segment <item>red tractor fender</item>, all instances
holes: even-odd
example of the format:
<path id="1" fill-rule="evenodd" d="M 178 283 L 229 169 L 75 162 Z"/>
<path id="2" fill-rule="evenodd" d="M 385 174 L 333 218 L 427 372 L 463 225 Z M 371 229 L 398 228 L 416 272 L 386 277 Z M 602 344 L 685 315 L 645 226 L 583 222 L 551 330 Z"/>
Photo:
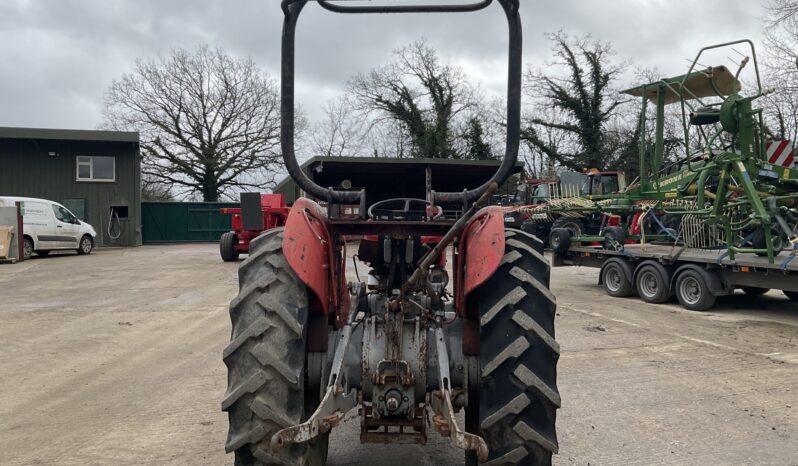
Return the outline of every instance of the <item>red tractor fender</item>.
<path id="1" fill-rule="evenodd" d="M 342 309 L 346 312 L 346 307 L 341 308 L 341 294 L 347 301 L 348 293 L 339 293 L 336 281 L 342 281 L 343 277 L 334 278 L 332 242 L 327 218 L 324 209 L 315 202 L 306 198 L 300 198 L 295 202 L 286 219 L 283 241 L 283 252 L 290 267 L 310 290 L 317 300 L 316 306 L 311 299 L 311 312 L 315 307 L 326 315 L 332 310 Z M 335 318 L 345 321 L 345 317 L 338 313 Z"/>
<path id="2" fill-rule="evenodd" d="M 505 246 L 504 223 L 504 209 L 499 206 L 489 206 L 480 210 L 467 224 L 461 237 L 458 254 L 455 286 L 456 300 L 456 308 L 461 315 L 465 315 L 467 298 L 469 294 L 486 281 L 496 272 L 504 255 Z"/>

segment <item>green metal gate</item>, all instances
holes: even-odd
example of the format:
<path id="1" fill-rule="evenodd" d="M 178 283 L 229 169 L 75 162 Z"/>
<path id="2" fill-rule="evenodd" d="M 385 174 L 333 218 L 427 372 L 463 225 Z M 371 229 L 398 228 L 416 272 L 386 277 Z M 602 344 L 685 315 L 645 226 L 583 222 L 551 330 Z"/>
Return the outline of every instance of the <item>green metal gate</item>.
<path id="1" fill-rule="evenodd" d="M 231 229 L 231 216 L 219 212 L 219 208 L 232 207 L 239 207 L 237 203 L 172 202 L 171 202 L 142 202 L 142 243 L 210 242 L 217 242 L 223 233 Z"/>

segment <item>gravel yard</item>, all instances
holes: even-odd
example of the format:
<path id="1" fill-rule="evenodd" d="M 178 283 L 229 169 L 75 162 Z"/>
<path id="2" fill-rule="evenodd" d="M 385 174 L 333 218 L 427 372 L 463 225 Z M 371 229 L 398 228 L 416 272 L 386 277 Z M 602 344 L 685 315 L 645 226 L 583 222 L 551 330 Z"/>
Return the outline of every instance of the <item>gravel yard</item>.
<path id="1" fill-rule="evenodd" d="M 5 465 L 176 464 L 233 464 L 222 451 L 228 423 L 219 405 L 226 386 L 226 372 L 220 356 L 229 336 L 228 302 L 237 292 L 236 264 L 221 262 L 216 244 L 97 249 L 91 256 L 56 255 L 0 268 L 0 463 Z M 558 380 L 563 404 L 558 419 L 560 450 L 555 465 L 708 464 L 798 465 L 798 306 L 775 291 L 756 299 L 739 294 L 721 299 L 717 308 L 708 313 L 689 313 L 675 304 L 648 305 L 637 299 L 612 299 L 596 286 L 596 269 L 563 268 L 552 271 L 552 288 L 558 299 L 557 337 L 562 346 Z M 377 456 L 382 466 L 418 464 L 462 464 L 462 454 L 432 432 L 427 447 L 359 445 L 357 418 L 350 416 L 332 436 L 329 465 L 373 465 Z"/>

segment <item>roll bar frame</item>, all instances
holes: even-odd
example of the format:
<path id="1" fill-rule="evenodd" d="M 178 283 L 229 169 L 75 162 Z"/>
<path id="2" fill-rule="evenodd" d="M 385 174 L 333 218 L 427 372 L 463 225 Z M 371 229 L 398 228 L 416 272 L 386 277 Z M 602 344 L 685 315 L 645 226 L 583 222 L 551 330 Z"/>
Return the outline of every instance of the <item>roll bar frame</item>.
<path id="1" fill-rule="evenodd" d="M 294 142 L 295 136 L 295 46 L 296 28 L 300 14 L 309 1 L 315 1 L 324 9 L 338 13 L 455 13 L 479 11 L 491 5 L 494 0 L 482 0 L 466 4 L 434 5 L 381 5 L 369 6 L 363 5 L 345 6 L 334 0 L 283 0 L 281 5 L 285 16 L 284 20 L 281 52 L 282 56 L 281 75 L 281 145 L 284 162 L 291 178 L 307 193 L 329 203 L 363 203 L 364 192 L 348 191 L 338 191 L 320 186 L 314 182 L 302 171 L 296 158 Z M 522 74 L 522 28 L 519 13 L 519 0 L 495 0 L 504 9 L 508 22 L 509 38 L 507 104 L 507 130 L 505 155 L 496 173 L 485 183 L 479 187 L 458 192 L 432 192 L 433 203 L 472 202 L 479 198 L 492 183 L 503 184 L 511 174 L 518 157 L 520 133 Z"/>

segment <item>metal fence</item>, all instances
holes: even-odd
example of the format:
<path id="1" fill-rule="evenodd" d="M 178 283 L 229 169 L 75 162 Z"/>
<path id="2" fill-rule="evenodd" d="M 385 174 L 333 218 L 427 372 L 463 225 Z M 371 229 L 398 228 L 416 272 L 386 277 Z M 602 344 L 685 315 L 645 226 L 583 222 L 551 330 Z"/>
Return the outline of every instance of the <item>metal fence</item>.
<path id="1" fill-rule="evenodd" d="M 219 208 L 232 207 L 239 207 L 237 203 L 172 202 L 171 202 L 142 202 L 142 243 L 215 242 L 219 241 L 220 236 L 231 229 L 231 216 L 219 212 Z"/>

